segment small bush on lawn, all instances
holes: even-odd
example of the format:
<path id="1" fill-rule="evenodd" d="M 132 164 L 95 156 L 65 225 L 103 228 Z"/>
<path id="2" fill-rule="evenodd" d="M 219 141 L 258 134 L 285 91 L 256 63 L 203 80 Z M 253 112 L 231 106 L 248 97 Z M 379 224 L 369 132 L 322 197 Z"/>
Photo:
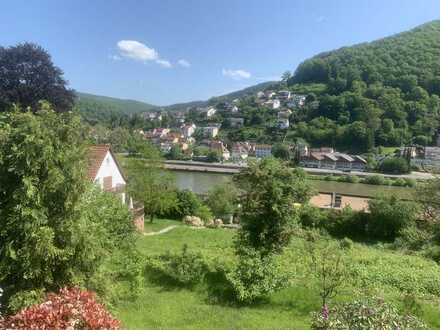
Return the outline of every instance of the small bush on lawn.
<path id="1" fill-rule="evenodd" d="M 383 176 L 379 175 L 371 175 L 373 176 L 368 176 L 363 179 L 363 182 L 367 184 L 378 185 L 383 185 L 385 181 L 385 179 Z"/>
<path id="2" fill-rule="evenodd" d="M 366 329 L 375 330 L 379 330 L 388 329 L 393 330 L 397 329 L 404 330 L 409 330 L 428 329 L 426 325 L 417 318 L 411 315 L 400 315 L 397 309 L 393 305 L 385 303 L 382 299 L 363 299 L 348 303 L 336 305 L 331 308 L 324 306 L 321 312 L 313 313 L 312 320 L 311 330 L 337 330 L 341 329 L 360 330 Z"/>
<path id="3" fill-rule="evenodd" d="M 155 271 L 158 271 L 180 284 L 188 286 L 192 286 L 202 281 L 207 273 L 208 267 L 200 254 L 193 253 L 189 251 L 187 245 L 184 245 L 181 252 L 176 254 L 173 254 L 169 252 L 165 254 L 148 260 L 147 267 Z"/>
<path id="4" fill-rule="evenodd" d="M 46 301 L 40 304 L 31 306 L 22 310 L 15 315 L 7 317 L 0 326 L 0 328 L 13 330 L 18 329 L 89 329 L 102 330 L 119 329 L 119 322 L 110 315 L 101 304 L 97 303 L 96 298 L 94 293 L 87 291 L 82 291 L 77 288 L 62 288 L 58 294 L 48 294 Z"/>
<path id="5" fill-rule="evenodd" d="M 235 298 L 238 302 L 249 304 L 254 302 L 284 287 L 287 283 L 287 277 L 283 276 L 279 266 L 271 255 L 263 256 L 257 251 L 251 248 L 243 248 L 239 257 L 239 261 L 235 269 L 228 273 L 226 276 L 233 290 Z"/>
<path id="6" fill-rule="evenodd" d="M 395 241 L 394 245 L 399 248 L 404 249 L 415 250 L 419 250 L 428 244 L 432 239 L 432 235 L 429 231 L 417 228 L 415 225 L 411 225 L 402 229 L 399 233 L 399 237 Z"/>

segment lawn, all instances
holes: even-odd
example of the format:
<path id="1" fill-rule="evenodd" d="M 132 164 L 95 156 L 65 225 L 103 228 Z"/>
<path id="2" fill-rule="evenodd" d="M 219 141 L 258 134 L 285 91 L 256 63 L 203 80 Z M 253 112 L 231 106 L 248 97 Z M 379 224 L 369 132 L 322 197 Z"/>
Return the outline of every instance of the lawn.
<path id="1" fill-rule="evenodd" d="M 172 226 L 178 226 L 182 225 L 182 221 L 163 219 L 154 219 L 153 222 L 150 222 L 149 219 L 145 219 L 145 223 L 144 230 L 146 233 L 159 231 L 159 230 Z"/>
<path id="2" fill-rule="evenodd" d="M 125 329 L 310 329 L 310 313 L 319 309 L 320 303 L 316 283 L 310 273 L 305 257 L 305 240 L 298 234 L 281 257 L 283 268 L 292 275 L 289 287 L 271 296 L 260 304 L 249 307 L 239 307 L 213 301 L 210 297 L 206 283 L 191 289 L 173 286 L 166 282 L 146 280 L 137 300 L 120 303 L 116 308 L 115 313 Z M 355 243 L 352 248 L 344 252 L 348 264 L 349 274 L 345 286 L 337 297 L 338 301 L 352 300 L 358 294 L 365 293 L 378 295 L 397 304 L 402 300 L 404 292 L 409 291 L 416 295 L 422 306 L 422 318 L 434 329 L 440 329 L 440 267 L 434 262 L 421 257 L 405 255 L 380 246 L 371 246 Z M 232 247 L 234 231 L 229 229 L 204 229 L 196 230 L 183 225 L 165 234 L 139 238 L 139 249 L 145 256 L 180 250 L 185 243 L 190 250 L 200 252 L 209 263 L 213 263 L 234 258 Z M 154 226 L 167 226 L 174 223 L 169 220 L 158 220 Z"/>

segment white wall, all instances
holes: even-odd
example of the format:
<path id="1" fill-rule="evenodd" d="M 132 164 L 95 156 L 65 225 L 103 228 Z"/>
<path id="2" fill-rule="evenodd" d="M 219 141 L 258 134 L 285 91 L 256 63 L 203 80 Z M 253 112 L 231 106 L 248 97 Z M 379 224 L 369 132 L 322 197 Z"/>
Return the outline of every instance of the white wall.
<path id="1" fill-rule="evenodd" d="M 102 188 L 103 186 L 103 178 L 105 177 L 112 176 L 112 188 L 113 188 L 119 185 L 125 185 L 126 183 L 119 170 L 114 159 L 113 158 L 110 152 L 107 152 L 107 153 L 103 161 L 95 179 L 95 182 L 99 183 Z"/>

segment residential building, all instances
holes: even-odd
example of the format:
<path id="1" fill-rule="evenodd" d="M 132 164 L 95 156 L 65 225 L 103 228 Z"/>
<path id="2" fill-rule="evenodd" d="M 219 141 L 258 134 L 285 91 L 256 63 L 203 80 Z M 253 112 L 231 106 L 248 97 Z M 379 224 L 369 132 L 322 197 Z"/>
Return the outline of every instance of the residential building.
<path id="1" fill-rule="evenodd" d="M 263 103 L 263 105 L 270 108 L 271 109 L 278 109 L 281 105 L 280 100 L 276 99 L 273 99 L 269 100 Z"/>
<path id="2" fill-rule="evenodd" d="M 276 95 L 277 94 L 273 91 L 269 90 L 270 91 L 266 91 L 265 90 L 264 95 L 266 99 L 270 99 Z"/>
<path id="3" fill-rule="evenodd" d="M 221 125 L 212 125 L 210 126 L 202 127 L 203 134 L 204 136 L 209 138 L 213 138 L 217 136 L 219 132 L 219 126 Z"/>
<path id="4" fill-rule="evenodd" d="M 300 166 L 311 168 L 329 169 L 336 170 L 348 171 L 352 170 L 361 171 L 365 170 L 367 162 L 360 156 L 354 155 L 349 155 L 344 153 L 336 152 L 331 148 L 321 148 L 319 149 L 313 149 L 307 150 L 306 148 L 304 153 L 300 151 Z"/>
<path id="5" fill-rule="evenodd" d="M 210 118 L 214 116 L 216 114 L 217 110 L 215 107 L 210 106 L 205 108 L 200 108 L 199 110 L 206 118 Z"/>
<path id="6" fill-rule="evenodd" d="M 291 92 L 289 91 L 283 90 L 285 91 L 279 91 L 277 94 L 278 98 L 282 100 L 287 100 L 291 98 Z"/>
<path id="7" fill-rule="evenodd" d="M 248 158 L 249 154 L 253 153 L 254 152 L 253 147 L 253 145 L 247 142 L 237 142 L 232 145 L 231 152 L 231 157 L 233 161 L 242 161 Z"/>
<path id="8" fill-rule="evenodd" d="M 271 145 L 263 144 L 256 144 L 255 147 L 255 155 L 257 158 L 261 158 L 271 156 L 272 154 L 272 147 Z"/>
<path id="9" fill-rule="evenodd" d="M 229 151 L 223 143 L 222 141 L 211 141 L 210 144 L 210 150 L 215 152 L 221 155 L 222 159 L 227 161 L 228 160 L 230 159 L 230 153 Z"/>
<path id="10" fill-rule="evenodd" d="M 290 124 L 289 119 L 285 118 L 279 118 L 277 121 L 277 127 L 280 129 L 288 129 Z"/>
<path id="11" fill-rule="evenodd" d="M 181 129 L 182 133 L 185 138 L 191 137 L 194 133 L 196 129 L 197 128 L 195 124 L 191 123 L 192 124 L 186 124 L 181 127 Z"/>
<path id="12" fill-rule="evenodd" d="M 242 118 L 230 117 L 232 118 L 228 118 L 229 123 L 232 128 L 239 128 L 243 126 L 244 124 L 244 118 Z"/>
<path id="13" fill-rule="evenodd" d="M 87 170 L 88 179 L 102 189 L 103 191 L 113 193 L 121 198 L 121 202 L 127 206 L 133 214 L 134 222 L 138 230 L 144 231 L 144 211 L 143 207 L 133 202 L 132 198 L 127 196 L 126 189 L 127 180 L 123 173 L 121 168 L 114 154 L 111 149 L 110 145 L 94 145 L 89 148 L 87 156 L 88 169 Z"/>
<path id="14" fill-rule="evenodd" d="M 265 97 L 265 93 L 262 91 L 258 91 L 256 95 L 258 99 L 266 98 Z"/>

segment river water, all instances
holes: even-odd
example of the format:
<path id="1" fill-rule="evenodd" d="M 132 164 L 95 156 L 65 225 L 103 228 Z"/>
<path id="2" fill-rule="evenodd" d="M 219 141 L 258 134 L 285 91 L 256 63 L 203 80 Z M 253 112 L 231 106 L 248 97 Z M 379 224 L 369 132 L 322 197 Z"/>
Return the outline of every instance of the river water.
<path id="1" fill-rule="evenodd" d="M 356 183 L 357 184 L 349 183 L 318 180 L 310 180 L 315 189 L 320 192 L 333 192 L 345 195 L 356 195 L 368 197 L 372 197 L 380 193 L 391 194 L 395 194 L 405 198 L 411 198 L 411 194 L 414 189 L 409 188 L 389 186 L 381 186 Z M 230 182 L 232 178 L 231 174 L 208 173 L 202 172 L 196 172 L 173 170 L 171 172 L 175 175 L 177 187 L 180 189 L 187 189 L 199 194 L 204 194 L 216 185 L 228 182 Z"/>

